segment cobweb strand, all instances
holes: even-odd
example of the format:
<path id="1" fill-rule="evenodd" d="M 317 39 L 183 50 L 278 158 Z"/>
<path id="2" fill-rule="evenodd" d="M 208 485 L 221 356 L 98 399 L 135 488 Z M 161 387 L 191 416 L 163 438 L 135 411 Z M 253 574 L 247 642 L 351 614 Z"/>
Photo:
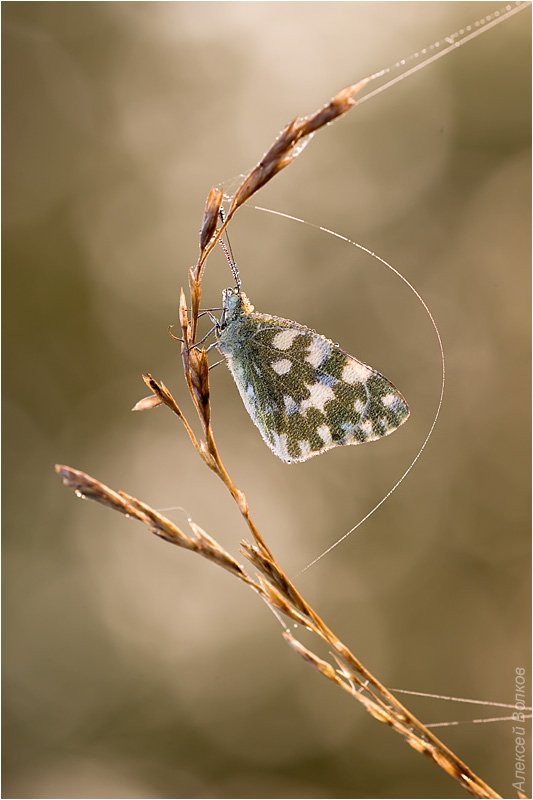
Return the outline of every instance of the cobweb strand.
<path id="1" fill-rule="evenodd" d="M 454 51 L 520 12 L 532 6 L 529 2 L 514 2 L 507 5 L 469 24 L 398 61 L 389 67 L 384 68 L 368 77 L 369 83 L 386 77 L 399 70 L 404 70 L 394 77 L 357 99 L 357 105 L 360 105 L 422 69 Z M 417 62 L 411 67 L 407 66 L 413 61 Z"/>
<path id="2" fill-rule="evenodd" d="M 428 306 L 418 291 L 402 273 L 380 256 L 362 245 L 332 230 L 285 213 L 258 206 L 252 206 L 257 210 L 285 218 L 308 226 L 340 239 L 364 252 L 381 263 L 396 275 L 410 290 L 421 304 L 431 323 L 437 339 L 441 364 L 441 382 L 439 398 L 434 416 L 428 432 L 415 456 L 398 480 L 372 509 L 348 531 L 296 574 L 300 575 L 317 563 L 352 534 L 377 511 L 396 490 L 411 471 L 419 459 L 427 445 L 439 418 L 443 400 L 445 385 L 446 373 L 444 349 L 440 333 L 435 320 Z"/>

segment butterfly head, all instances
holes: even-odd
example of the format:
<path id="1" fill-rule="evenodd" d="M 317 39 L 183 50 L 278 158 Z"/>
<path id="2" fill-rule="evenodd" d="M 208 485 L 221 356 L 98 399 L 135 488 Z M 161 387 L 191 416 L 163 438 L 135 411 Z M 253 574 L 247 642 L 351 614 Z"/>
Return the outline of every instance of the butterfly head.
<path id="1" fill-rule="evenodd" d="M 248 299 L 245 293 L 240 290 L 240 287 L 231 287 L 223 290 L 222 299 L 223 313 L 220 327 L 223 328 L 230 322 L 240 316 L 253 312 L 254 308 Z"/>

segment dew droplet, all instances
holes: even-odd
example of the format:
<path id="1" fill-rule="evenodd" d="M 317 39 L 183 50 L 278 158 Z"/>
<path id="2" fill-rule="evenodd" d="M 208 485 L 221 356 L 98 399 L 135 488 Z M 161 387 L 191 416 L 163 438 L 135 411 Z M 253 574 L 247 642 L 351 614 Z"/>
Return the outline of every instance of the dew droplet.
<path id="1" fill-rule="evenodd" d="M 86 499 L 86 497 L 80 489 L 76 489 L 75 491 L 75 495 L 79 498 L 82 499 Z"/>

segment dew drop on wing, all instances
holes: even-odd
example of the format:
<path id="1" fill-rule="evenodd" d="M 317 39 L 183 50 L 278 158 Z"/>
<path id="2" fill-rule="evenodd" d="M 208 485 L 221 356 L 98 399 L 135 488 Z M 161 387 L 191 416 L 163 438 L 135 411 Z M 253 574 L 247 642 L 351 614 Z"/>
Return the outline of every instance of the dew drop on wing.
<path id="1" fill-rule="evenodd" d="M 77 489 L 75 491 L 75 495 L 79 498 L 84 500 L 86 497 L 81 490 Z"/>

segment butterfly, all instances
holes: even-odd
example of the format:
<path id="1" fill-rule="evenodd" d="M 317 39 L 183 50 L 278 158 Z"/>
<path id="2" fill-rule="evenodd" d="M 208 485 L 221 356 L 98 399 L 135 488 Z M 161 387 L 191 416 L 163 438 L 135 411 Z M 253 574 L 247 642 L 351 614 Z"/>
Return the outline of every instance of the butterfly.
<path id="1" fill-rule="evenodd" d="M 396 387 L 380 373 L 342 350 L 338 345 L 308 327 L 286 319 L 256 312 L 241 287 L 234 262 L 237 287 L 223 290 L 222 315 L 215 328 L 216 346 L 224 358 L 237 386 L 245 407 L 265 442 L 275 455 L 287 463 L 305 461 L 336 446 L 357 444 L 378 439 L 388 435 L 406 421 L 410 413 L 407 403 Z"/>

